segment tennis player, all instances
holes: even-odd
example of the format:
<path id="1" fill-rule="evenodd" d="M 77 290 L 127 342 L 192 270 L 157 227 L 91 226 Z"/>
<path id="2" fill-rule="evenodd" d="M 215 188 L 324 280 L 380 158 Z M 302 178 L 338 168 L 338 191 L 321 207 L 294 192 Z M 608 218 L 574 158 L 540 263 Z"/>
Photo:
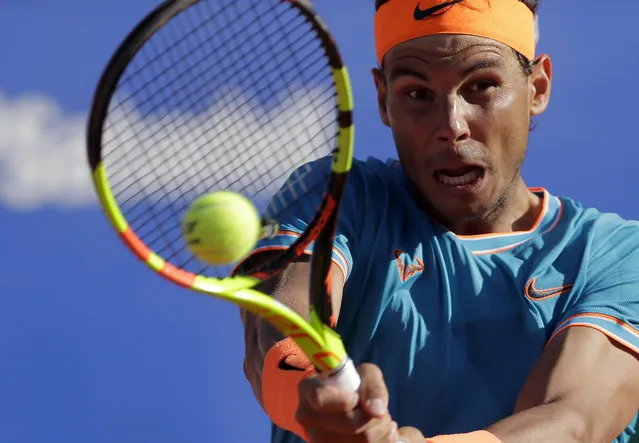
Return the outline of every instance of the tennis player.
<path id="1" fill-rule="evenodd" d="M 639 400 L 639 223 L 583 206 L 573 199 L 555 196 L 544 188 L 528 188 L 521 175 L 532 119 L 546 111 L 551 94 L 552 64 L 549 56 L 535 53 L 535 0 L 377 0 L 375 22 L 376 47 L 379 67 L 373 70 L 382 122 L 392 130 L 399 159 L 355 161 L 342 207 L 335 246 L 332 288 L 337 327 L 363 378 L 361 392 L 353 394 L 319 384 L 310 365 L 297 346 L 254 317 L 243 314 L 246 345 L 245 374 L 273 423 L 272 443 L 395 443 L 421 443 L 628 442 L 636 427 Z M 268 289 L 273 296 L 305 315 L 308 311 L 308 261 L 293 264 Z M 254 253 L 291 244 L 309 221 L 317 201 L 282 219 L 280 235 L 259 245 Z"/>

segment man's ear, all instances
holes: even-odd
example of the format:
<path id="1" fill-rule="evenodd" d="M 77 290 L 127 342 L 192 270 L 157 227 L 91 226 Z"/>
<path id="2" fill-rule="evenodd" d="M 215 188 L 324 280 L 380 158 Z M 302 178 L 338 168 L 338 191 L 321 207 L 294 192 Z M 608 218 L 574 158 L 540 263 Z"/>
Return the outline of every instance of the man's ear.
<path id="1" fill-rule="evenodd" d="M 379 68 L 375 68 L 371 70 L 373 78 L 377 92 L 378 108 L 381 120 L 382 120 L 383 124 L 389 127 L 391 126 L 390 121 L 391 121 L 387 107 L 387 90 L 386 83 L 383 71 Z"/>
<path id="2" fill-rule="evenodd" d="M 529 79 L 530 91 L 530 110 L 531 116 L 537 116 L 543 113 L 547 108 L 550 100 L 552 81 L 552 61 L 548 55 L 543 55 L 538 58 L 533 66 L 532 74 Z"/>

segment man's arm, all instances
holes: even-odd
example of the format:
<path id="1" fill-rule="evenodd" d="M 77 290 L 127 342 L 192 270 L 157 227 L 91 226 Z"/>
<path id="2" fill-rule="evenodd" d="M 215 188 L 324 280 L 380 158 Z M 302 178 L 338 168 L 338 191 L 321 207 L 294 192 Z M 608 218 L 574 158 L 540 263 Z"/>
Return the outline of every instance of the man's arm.
<path id="1" fill-rule="evenodd" d="M 609 443 L 622 433 L 639 409 L 639 355 L 609 339 L 606 335 L 592 328 L 573 326 L 557 335 L 548 346 L 531 371 L 520 394 L 513 414 L 486 428 L 490 434 L 483 431 L 457 435 L 426 438 L 427 443 L 450 442 L 553 443 Z M 415 427 L 400 428 L 400 437 L 404 443 L 424 443 L 424 437 Z"/>
<path id="2" fill-rule="evenodd" d="M 494 434 L 504 443 L 545 442 L 551 443 L 590 442 L 611 442 L 625 429 L 639 409 L 639 358 L 634 352 L 622 347 L 597 330 L 587 327 L 571 327 L 560 334 L 551 342 L 530 373 L 521 392 L 513 415 L 491 426 L 487 430 Z"/>
<path id="3" fill-rule="evenodd" d="M 244 369 L 245 375 L 252 387 L 254 394 L 260 405 L 264 406 L 262 394 L 262 373 L 264 362 L 264 357 L 272 346 L 284 338 L 281 333 L 268 323 L 248 312 L 242 310 L 240 311 L 245 333 L 245 350 Z M 271 280 L 265 282 L 256 289 L 270 295 L 295 311 L 307 321 L 310 316 L 309 283 L 310 279 L 310 257 L 305 256 L 302 260 L 291 264 L 280 274 Z M 344 277 L 339 269 L 333 264 L 332 269 L 332 301 L 334 317 L 337 321 L 341 304 L 344 281 Z"/>

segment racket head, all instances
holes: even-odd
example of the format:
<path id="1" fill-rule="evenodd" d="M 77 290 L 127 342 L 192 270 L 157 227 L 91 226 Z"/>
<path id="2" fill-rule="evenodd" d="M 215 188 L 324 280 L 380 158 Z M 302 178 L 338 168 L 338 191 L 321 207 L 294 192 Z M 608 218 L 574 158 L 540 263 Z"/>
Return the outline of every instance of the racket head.
<path id="1" fill-rule="evenodd" d="M 308 354 L 327 341 L 293 312 L 252 288 L 307 252 L 309 245 L 314 241 L 313 282 L 312 301 L 322 323 L 329 322 L 330 312 L 326 278 L 340 198 L 352 163 L 354 136 L 352 115 L 353 101 L 349 76 L 338 49 L 325 24 L 307 1 L 285 0 L 169 0 L 158 6 L 129 33 L 112 56 L 97 84 L 87 128 L 87 154 L 95 189 L 103 210 L 120 239 L 148 267 L 166 279 L 184 287 L 228 300 L 268 320 L 287 336 L 294 327 L 305 332 L 298 342 Z M 234 190 L 251 199 L 265 220 L 277 220 L 279 213 L 272 203 L 297 173 L 304 177 L 310 164 L 323 167 L 312 198 L 318 202 L 313 219 L 292 246 L 278 251 L 259 266 L 212 266 L 201 262 L 187 250 L 180 229 L 183 214 L 195 197 L 211 191 Z M 296 202 L 285 202 L 278 211 L 292 210 Z M 342 346 L 335 344 L 336 354 L 344 354 Z"/>

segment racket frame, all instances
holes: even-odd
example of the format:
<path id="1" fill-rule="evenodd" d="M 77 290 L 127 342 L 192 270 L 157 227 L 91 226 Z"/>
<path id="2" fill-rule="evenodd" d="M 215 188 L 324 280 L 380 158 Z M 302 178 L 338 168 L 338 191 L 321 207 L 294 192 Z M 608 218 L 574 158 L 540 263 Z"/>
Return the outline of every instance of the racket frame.
<path id="1" fill-rule="evenodd" d="M 87 155 L 93 183 L 104 213 L 121 240 L 137 258 L 158 274 L 178 285 L 234 304 L 258 316 L 271 324 L 283 334 L 293 339 L 310 359 L 319 372 L 331 377 L 334 382 L 354 391 L 359 384 L 359 378 L 339 336 L 329 325 L 331 310 L 330 292 L 331 258 L 340 201 L 352 163 L 354 141 L 353 98 L 349 74 L 328 28 L 309 2 L 304 0 L 280 0 L 296 8 L 312 26 L 324 50 L 331 70 L 336 93 L 338 132 L 331 165 L 330 184 L 318 211 L 305 232 L 267 269 L 258 270 L 247 275 L 235 275 L 222 279 L 195 274 L 176 267 L 151 250 L 133 231 L 120 209 L 110 186 L 107 171 L 101 159 L 103 125 L 108 115 L 110 101 L 129 63 L 149 39 L 166 23 L 182 11 L 203 0 L 167 0 L 155 8 L 134 27 L 116 49 L 101 76 L 94 94 L 90 116 L 87 125 Z M 311 317 L 309 323 L 294 311 L 271 297 L 253 289 L 256 285 L 278 273 L 295 259 L 303 255 L 313 240 L 315 244 L 311 264 Z"/>

